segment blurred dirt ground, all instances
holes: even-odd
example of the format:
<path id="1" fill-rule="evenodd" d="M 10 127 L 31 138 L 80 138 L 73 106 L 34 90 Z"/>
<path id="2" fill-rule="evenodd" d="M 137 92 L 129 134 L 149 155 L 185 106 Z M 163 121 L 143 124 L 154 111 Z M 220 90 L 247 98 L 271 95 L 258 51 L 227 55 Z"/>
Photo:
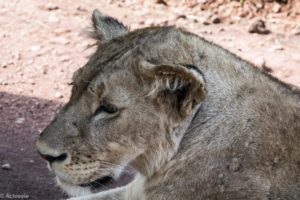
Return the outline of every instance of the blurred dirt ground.
<path id="1" fill-rule="evenodd" d="M 62 103 L 66 102 L 70 93 L 69 83 L 73 72 L 87 61 L 87 57 L 94 49 L 89 47 L 95 42 L 85 36 L 84 30 L 90 26 L 90 15 L 93 9 L 97 8 L 104 13 L 115 17 L 121 20 L 133 30 L 137 28 L 156 25 L 174 25 L 185 28 L 228 49 L 255 64 L 259 67 L 286 82 L 300 86 L 300 0 L 279 0 L 275 1 L 247 0 L 234 1 L 230 0 L 164 0 L 151 0 L 147 1 L 139 0 L 97 0 L 53 0 L 49 1 L 37 0 L 0 0 L 0 56 L 0 184 L 0 195 L 28 195 L 28 199 L 39 199 L 48 200 L 65 198 L 62 192 L 55 186 L 52 175 L 47 169 L 45 164 L 38 156 L 35 149 L 35 141 L 39 133 L 49 122 Z M 249 33 L 249 29 L 260 18 L 265 24 L 263 34 Z"/>

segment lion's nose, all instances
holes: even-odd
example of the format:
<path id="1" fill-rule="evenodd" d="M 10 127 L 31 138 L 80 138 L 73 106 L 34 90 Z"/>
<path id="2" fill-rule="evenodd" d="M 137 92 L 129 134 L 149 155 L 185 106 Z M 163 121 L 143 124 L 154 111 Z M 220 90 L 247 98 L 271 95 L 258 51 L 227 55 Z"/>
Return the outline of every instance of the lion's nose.
<path id="1" fill-rule="evenodd" d="M 39 152 L 40 156 L 44 159 L 51 163 L 56 162 L 61 162 L 67 159 L 67 153 L 64 153 L 58 156 L 54 156 L 45 154 L 43 154 Z"/>
<path id="2" fill-rule="evenodd" d="M 45 143 L 38 140 L 37 143 L 37 148 L 38 152 L 42 158 L 46 160 L 51 163 L 56 162 L 62 162 L 66 160 L 68 156 L 69 155 L 65 152 L 62 152 L 54 149 L 50 147 Z"/>

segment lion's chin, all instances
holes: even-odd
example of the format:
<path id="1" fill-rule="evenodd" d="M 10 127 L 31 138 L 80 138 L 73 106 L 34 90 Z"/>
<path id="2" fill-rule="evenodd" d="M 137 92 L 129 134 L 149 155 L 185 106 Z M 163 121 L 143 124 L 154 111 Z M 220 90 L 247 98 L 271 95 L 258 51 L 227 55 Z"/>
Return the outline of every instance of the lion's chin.
<path id="1" fill-rule="evenodd" d="M 92 193 L 91 189 L 87 187 L 83 187 L 78 185 L 71 184 L 63 181 L 57 177 L 56 176 L 56 181 L 58 186 L 64 190 L 69 196 L 74 197 L 87 195 Z"/>
<path id="2" fill-rule="evenodd" d="M 129 173 L 127 170 L 127 173 L 122 173 L 116 178 L 114 178 L 110 176 L 105 176 L 98 179 L 90 182 L 84 183 L 78 185 L 67 182 L 57 177 L 56 178 L 57 185 L 65 191 L 68 195 L 72 197 L 83 196 L 107 190 L 126 185 L 132 181 L 134 177 L 134 173 Z"/>

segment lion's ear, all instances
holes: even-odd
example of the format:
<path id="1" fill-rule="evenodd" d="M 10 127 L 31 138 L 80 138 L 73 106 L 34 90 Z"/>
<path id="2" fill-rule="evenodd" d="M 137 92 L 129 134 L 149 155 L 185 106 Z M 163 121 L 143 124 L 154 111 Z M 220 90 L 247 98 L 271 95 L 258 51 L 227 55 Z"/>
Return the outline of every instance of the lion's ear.
<path id="1" fill-rule="evenodd" d="M 92 37 L 100 41 L 100 42 L 107 41 L 108 41 L 116 37 L 126 34 L 128 31 L 127 27 L 117 20 L 111 17 L 103 15 L 99 10 L 95 9 L 92 14 L 92 21 L 94 29 L 94 32 L 91 33 Z"/>
<path id="2" fill-rule="evenodd" d="M 145 61 L 142 65 L 143 74 L 147 76 L 151 83 L 152 87 L 151 91 L 149 94 L 155 98 L 160 102 L 164 103 L 167 107 L 170 106 L 179 112 L 180 116 L 184 117 L 190 114 L 196 106 L 200 104 L 205 98 L 207 93 L 205 85 L 205 79 L 203 74 L 197 67 L 190 65 L 160 65 L 156 66 L 151 64 Z"/>

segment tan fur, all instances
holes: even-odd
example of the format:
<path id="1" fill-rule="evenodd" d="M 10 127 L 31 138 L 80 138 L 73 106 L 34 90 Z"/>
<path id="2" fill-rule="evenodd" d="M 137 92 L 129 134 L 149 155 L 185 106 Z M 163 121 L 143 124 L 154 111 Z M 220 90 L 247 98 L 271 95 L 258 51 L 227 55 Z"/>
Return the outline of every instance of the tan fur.
<path id="1" fill-rule="evenodd" d="M 135 180 L 125 187 L 80 197 L 73 199 L 124 200 L 144 200 L 247 199 L 300 199 L 300 92 L 298 88 L 289 86 L 261 72 L 252 65 L 221 48 L 185 31 L 172 27 L 148 28 L 130 32 L 122 24 L 95 11 L 93 15 L 94 29 L 93 37 L 98 38 L 98 49 L 85 66 L 75 73 L 71 99 L 41 135 L 37 144 L 38 150 L 45 155 L 58 156 L 64 152 L 68 155 L 66 159 L 51 164 L 61 187 L 71 195 L 85 194 L 93 191 L 81 188 L 78 185 L 109 175 L 117 179 L 125 167 L 134 169 L 137 173 Z M 109 107 L 104 111 L 96 111 L 104 105 Z"/>

